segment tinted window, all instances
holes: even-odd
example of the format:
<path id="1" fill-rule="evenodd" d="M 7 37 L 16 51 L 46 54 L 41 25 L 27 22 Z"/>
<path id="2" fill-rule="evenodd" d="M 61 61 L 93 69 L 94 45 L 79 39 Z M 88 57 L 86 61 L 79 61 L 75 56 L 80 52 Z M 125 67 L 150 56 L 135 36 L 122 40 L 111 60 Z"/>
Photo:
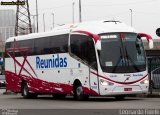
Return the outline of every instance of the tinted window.
<path id="1" fill-rule="evenodd" d="M 18 48 L 30 48 L 29 50 L 29 54 L 27 55 L 36 55 L 51 54 L 60 53 L 64 53 L 68 52 L 68 39 L 69 35 L 68 34 L 64 34 L 64 35 L 51 36 L 40 38 L 26 40 L 16 41 L 16 45 L 15 47 Z M 17 51 L 15 52 L 14 53 L 15 57 L 22 56 L 22 55 L 26 55 L 26 51 Z M 14 42 L 10 43 L 9 41 L 7 44 L 6 42 L 6 49 L 9 48 L 14 48 L 14 44 L 15 46 Z M 7 54 L 6 57 L 8 56 Z"/>
<path id="2" fill-rule="evenodd" d="M 49 54 L 50 54 L 50 41 L 49 37 L 45 37 L 43 38 L 37 38 L 35 39 L 34 50 L 35 50 L 34 54 L 36 55 Z"/>
<path id="3" fill-rule="evenodd" d="M 24 40 L 20 41 L 17 42 L 17 47 L 24 48 L 29 48 L 29 51 L 21 51 L 19 53 L 17 56 L 26 55 L 27 52 L 28 52 L 28 55 L 33 55 L 34 53 L 34 40 L 32 39 L 28 40 Z"/>
<path id="4" fill-rule="evenodd" d="M 144 51 L 143 44 L 141 40 L 142 39 L 137 38 L 137 34 L 135 33 L 107 33 L 105 34 L 101 34 L 101 45 L 102 47 L 100 51 L 99 50 L 100 61 L 102 69 L 104 72 L 115 73 L 131 73 L 144 71 L 146 68 L 146 64 Z"/>
<path id="5" fill-rule="evenodd" d="M 16 57 L 23 56 L 21 55 L 26 55 L 26 51 L 23 50 L 23 48 L 29 48 L 28 55 L 33 55 L 34 53 L 34 40 L 32 39 L 30 40 L 23 40 L 14 42 L 10 42 L 6 43 L 6 49 L 11 48 L 17 48 L 17 51 L 16 49 L 13 55 Z M 7 51 L 5 56 L 8 57 L 9 57 L 7 53 Z M 13 51 L 12 49 L 11 51 Z"/>
<path id="6" fill-rule="evenodd" d="M 68 35 L 59 35 L 57 36 L 51 36 L 43 38 L 39 38 L 35 39 L 35 54 L 38 55 L 46 54 L 50 54 L 53 53 L 51 54 L 60 53 L 64 53 L 68 52 Z"/>
<path id="7" fill-rule="evenodd" d="M 52 36 L 50 37 L 50 41 L 51 45 L 50 43 L 51 51 L 51 53 L 54 53 L 52 54 L 57 53 L 64 53 L 68 52 L 68 39 L 69 35 L 67 33 L 66 35 Z"/>
<path id="8" fill-rule="evenodd" d="M 5 46 L 5 48 L 10 48 L 11 46 L 11 42 L 7 42 Z"/>
<path id="9" fill-rule="evenodd" d="M 11 47 L 11 42 L 7 42 L 5 45 L 5 49 L 7 49 Z M 5 58 L 9 57 L 6 51 L 5 52 Z"/>
<path id="10" fill-rule="evenodd" d="M 71 53 L 75 55 L 91 66 L 94 68 L 96 68 L 96 57 L 94 43 L 92 39 L 93 38 L 87 37 L 89 36 L 79 35 L 71 35 Z"/>

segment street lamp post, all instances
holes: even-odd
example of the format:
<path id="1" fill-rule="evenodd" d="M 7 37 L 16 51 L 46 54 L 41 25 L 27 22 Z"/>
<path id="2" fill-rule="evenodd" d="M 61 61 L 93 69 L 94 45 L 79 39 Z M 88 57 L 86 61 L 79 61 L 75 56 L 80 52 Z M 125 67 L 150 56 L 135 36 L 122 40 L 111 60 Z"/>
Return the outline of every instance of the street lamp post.
<path id="1" fill-rule="evenodd" d="M 45 14 L 43 12 L 43 21 L 44 31 L 45 33 L 45 17 L 44 16 Z"/>
<path id="2" fill-rule="evenodd" d="M 35 16 L 37 15 L 30 15 L 33 16 L 33 27 L 32 25 L 33 29 L 32 31 L 35 33 L 36 32 L 35 27 L 36 27 L 35 24 Z"/>
<path id="3" fill-rule="evenodd" d="M 53 17 L 53 29 L 54 27 L 54 13 L 52 13 Z"/>
<path id="4" fill-rule="evenodd" d="M 72 22 L 74 25 L 74 7 L 75 3 L 73 1 L 72 6 Z"/>
<path id="5" fill-rule="evenodd" d="M 37 21 L 37 34 L 39 32 L 38 21 L 38 4 L 37 0 L 36 1 L 36 9 Z"/>
<path id="6" fill-rule="evenodd" d="M 81 9 L 81 0 L 79 0 L 79 22 L 81 23 L 82 22 Z"/>
<path id="7" fill-rule="evenodd" d="M 132 19 L 132 9 L 129 9 L 131 14 L 131 26 L 133 26 Z"/>

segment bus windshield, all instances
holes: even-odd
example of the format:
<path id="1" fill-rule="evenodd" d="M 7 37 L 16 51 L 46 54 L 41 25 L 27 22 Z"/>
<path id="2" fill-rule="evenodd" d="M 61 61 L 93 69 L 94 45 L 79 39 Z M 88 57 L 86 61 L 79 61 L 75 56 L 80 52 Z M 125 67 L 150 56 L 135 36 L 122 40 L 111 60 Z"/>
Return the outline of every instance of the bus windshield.
<path id="1" fill-rule="evenodd" d="M 100 61 L 102 69 L 104 72 L 113 73 L 131 73 L 145 71 L 146 67 L 146 63 L 144 49 L 142 41 L 140 38 L 138 38 L 136 33 L 109 33 L 105 34 L 100 34 L 101 40 L 101 50 L 99 51 Z"/>

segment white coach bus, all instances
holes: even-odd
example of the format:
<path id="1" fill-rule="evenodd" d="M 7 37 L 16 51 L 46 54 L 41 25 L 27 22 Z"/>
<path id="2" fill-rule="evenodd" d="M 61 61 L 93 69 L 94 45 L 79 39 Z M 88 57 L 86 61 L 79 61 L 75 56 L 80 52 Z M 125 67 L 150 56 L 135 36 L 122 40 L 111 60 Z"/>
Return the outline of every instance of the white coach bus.
<path id="1" fill-rule="evenodd" d="M 70 26 L 68 25 L 56 28 L 52 32 L 37 33 L 9 38 L 6 42 L 5 72 L 6 78 L 6 89 L 17 93 L 21 93 L 24 98 L 32 98 L 42 94 L 52 94 L 56 98 L 63 98 L 67 95 L 73 95 L 78 100 L 82 100 L 87 98 L 90 96 L 113 96 L 118 99 L 122 99 L 126 96 L 132 94 L 136 94 L 147 93 L 148 91 L 149 84 L 147 66 L 145 53 L 143 45 L 141 38 L 144 37 L 149 41 L 149 46 L 153 47 L 152 40 L 151 36 L 143 33 L 136 33 L 134 29 L 118 21 L 95 21 L 91 22 L 86 22 Z"/>

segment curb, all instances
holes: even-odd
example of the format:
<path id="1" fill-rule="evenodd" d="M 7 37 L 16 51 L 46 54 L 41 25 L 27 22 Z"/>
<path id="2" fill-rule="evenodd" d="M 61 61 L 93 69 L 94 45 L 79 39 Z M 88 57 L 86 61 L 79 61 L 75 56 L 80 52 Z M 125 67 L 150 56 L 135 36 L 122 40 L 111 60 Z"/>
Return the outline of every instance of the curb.
<path id="1" fill-rule="evenodd" d="M 154 93 L 152 94 L 140 94 L 136 95 L 136 97 L 149 98 L 160 98 L 160 93 Z"/>
<path id="2" fill-rule="evenodd" d="M 160 93 L 155 93 L 151 94 L 148 94 L 147 97 L 154 97 L 152 98 L 156 97 L 154 98 L 159 97 L 160 97 Z"/>
<path id="3" fill-rule="evenodd" d="M 18 94 L 10 91 L 6 91 L 2 93 L 4 94 L 2 95 L 15 95 Z"/>

